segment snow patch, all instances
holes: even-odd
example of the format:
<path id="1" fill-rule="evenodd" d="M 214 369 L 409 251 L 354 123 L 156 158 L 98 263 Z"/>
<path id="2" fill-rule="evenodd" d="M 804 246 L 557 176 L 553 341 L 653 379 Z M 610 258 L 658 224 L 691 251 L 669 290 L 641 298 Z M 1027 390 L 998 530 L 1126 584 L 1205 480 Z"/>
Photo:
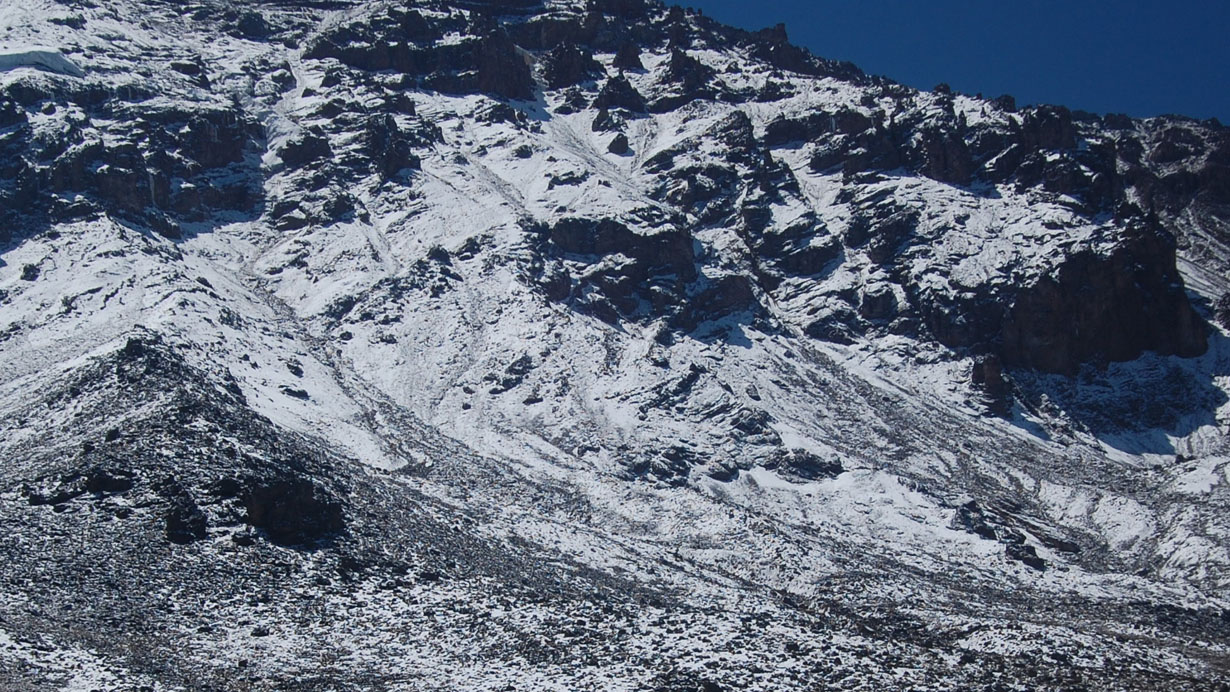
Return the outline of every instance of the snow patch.
<path id="1" fill-rule="evenodd" d="M 10 71 L 22 68 L 32 68 L 63 75 L 81 78 L 85 76 L 85 72 L 79 67 L 54 48 L 33 47 L 22 49 L 0 50 L 0 71 Z"/>

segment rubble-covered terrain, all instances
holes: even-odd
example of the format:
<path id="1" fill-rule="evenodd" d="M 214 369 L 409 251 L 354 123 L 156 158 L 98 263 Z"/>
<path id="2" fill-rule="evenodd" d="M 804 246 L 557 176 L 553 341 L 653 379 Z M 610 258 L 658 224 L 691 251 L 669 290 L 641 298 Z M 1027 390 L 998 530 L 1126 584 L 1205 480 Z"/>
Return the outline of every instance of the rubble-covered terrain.
<path id="1" fill-rule="evenodd" d="M 782 26 L 751 33 L 651 0 L 288 1 L 11 0 L 0 7 L 0 680 L 5 689 L 195 690 L 1219 690 L 1230 681 L 1230 129 L 1177 116 L 1142 120 L 904 86 L 791 46 Z"/>

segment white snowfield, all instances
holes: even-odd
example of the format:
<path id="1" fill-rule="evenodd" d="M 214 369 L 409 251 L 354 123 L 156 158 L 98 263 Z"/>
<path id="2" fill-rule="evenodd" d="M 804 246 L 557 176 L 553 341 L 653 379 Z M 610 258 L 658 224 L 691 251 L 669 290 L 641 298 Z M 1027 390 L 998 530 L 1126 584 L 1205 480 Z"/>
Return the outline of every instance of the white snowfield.
<path id="1" fill-rule="evenodd" d="M 86 73 L 58 50 L 51 48 L 32 47 L 23 49 L 0 49 L 0 72 L 12 71 L 24 68 L 35 69 L 78 78 L 84 77 Z"/>

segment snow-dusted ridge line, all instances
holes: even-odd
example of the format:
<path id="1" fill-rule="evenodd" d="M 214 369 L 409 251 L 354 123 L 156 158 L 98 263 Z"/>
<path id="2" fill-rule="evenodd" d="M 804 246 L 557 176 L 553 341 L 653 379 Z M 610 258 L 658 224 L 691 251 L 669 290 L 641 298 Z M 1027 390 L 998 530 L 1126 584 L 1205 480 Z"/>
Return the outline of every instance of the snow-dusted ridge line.
<path id="1" fill-rule="evenodd" d="M 160 689 L 817 689 L 970 688 L 1209 689 L 1227 674 L 1230 565 L 1230 338 L 1212 322 L 1207 353 L 1191 358 L 1153 354 L 1050 376 L 1008 364 L 998 393 L 984 344 L 961 344 L 960 319 L 1083 266 L 1150 264 L 1123 248 L 1138 230 L 1092 200 L 1106 182 L 1089 152 L 1144 146 L 1138 162 L 1111 161 L 1150 184 L 1157 224 L 1185 235 L 1178 268 L 1206 320 L 1230 285 L 1217 262 L 1216 215 L 1199 200 L 1172 215 L 1158 171 L 1194 171 L 1215 155 L 1217 132 L 1187 122 L 1095 122 L 837 74 L 797 63 L 775 40 L 721 29 L 693 14 L 635 0 L 559 1 L 482 18 L 478 2 L 400 3 L 63 3 L 17 0 L 0 10 L 6 45 L 54 44 L 86 72 L 66 78 L 11 71 L 0 82 L 0 212 L 21 211 L 0 230 L 0 602 L 0 687 L 149 684 Z M 487 64 L 457 45 L 533 56 L 529 101 L 499 98 L 474 86 Z M 591 106 L 621 72 L 646 107 Z M 349 53 L 305 58 L 323 33 L 344 31 Z M 982 169 L 963 172 L 962 145 Z"/>

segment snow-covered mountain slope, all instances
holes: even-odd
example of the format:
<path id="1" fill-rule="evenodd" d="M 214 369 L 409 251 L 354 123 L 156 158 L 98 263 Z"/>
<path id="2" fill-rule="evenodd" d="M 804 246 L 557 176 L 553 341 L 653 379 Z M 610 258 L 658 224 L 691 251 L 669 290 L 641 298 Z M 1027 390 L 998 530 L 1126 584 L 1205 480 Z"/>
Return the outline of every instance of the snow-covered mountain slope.
<path id="1" fill-rule="evenodd" d="M 1230 451 L 1227 443 L 1230 137 L 1222 126 L 1170 117 L 1143 121 L 907 88 L 789 46 L 781 28 L 749 33 L 642 0 L 192 3 L 13 0 L 0 12 L 0 539 L 0 681 L 10 688 L 112 689 L 1216 689 L 1230 673 Z"/>

